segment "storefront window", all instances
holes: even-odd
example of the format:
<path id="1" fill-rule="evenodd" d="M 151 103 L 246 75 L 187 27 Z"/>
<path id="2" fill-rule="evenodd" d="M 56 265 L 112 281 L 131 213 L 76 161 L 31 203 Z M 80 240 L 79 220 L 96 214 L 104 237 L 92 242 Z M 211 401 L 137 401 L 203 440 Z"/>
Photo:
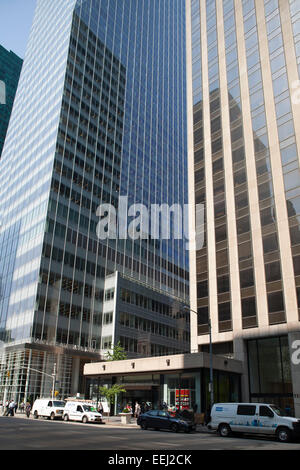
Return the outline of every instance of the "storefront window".
<path id="1" fill-rule="evenodd" d="M 167 385 L 167 403 L 169 411 L 183 410 L 185 409 L 189 410 L 193 410 L 196 402 L 196 374 L 193 373 L 189 374 L 183 374 L 165 375 L 165 382 Z"/>

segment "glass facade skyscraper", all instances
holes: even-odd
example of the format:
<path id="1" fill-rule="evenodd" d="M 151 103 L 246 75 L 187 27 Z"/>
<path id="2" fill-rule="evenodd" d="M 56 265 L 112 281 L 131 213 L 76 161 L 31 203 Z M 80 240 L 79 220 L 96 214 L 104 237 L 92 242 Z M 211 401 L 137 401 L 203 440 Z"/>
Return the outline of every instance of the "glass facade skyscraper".
<path id="1" fill-rule="evenodd" d="M 12 52 L 7 50 L 2 46 L 0 44 L 0 79 L 3 95 L 3 100 L 0 99 L 0 159 L 3 148 L 14 100 L 18 84 L 23 62 L 22 59 Z"/>
<path id="2" fill-rule="evenodd" d="M 162 299 L 166 296 L 169 314 L 161 317 L 169 328 L 156 331 L 149 319 L 145 327 L 152 335 L 150 352 L 169 352 L 160 336 L 173 334 L 181 308 L 188 297 L 188 260 L 183 239 L 158 240 L 149 236 L 136 239 L 123 237 L 101 240 L 97 238 L 98 208 L 102 203 L 110 204 L 118 210 L 121 195 L 128 197 L 128 205 L 141 204 L 148 208 L 153 204 L 184 205 L 187 201 L 186 69 L 185 58 L 185 6 L 182 1 L 138 0 L 121 1 L 117 0 L 38 0 L 33 24 L 0 168 L 1 256 L 0 338 L 2 342 L 2 378 L 9 369 L 16 371 L 2 381 L 2 391 L 31 395 L 47 393 L 47 378 L 29 371 L 33 368 L 49 373 L 56 362 L 60 390 L 63 395 L 79 390 L 80 371 L 85 361 L 94 359 L 115 340 L 121 339 L 129 353 L 138 353 L 132 335 L 104 337 L 110 315 L 103 315 L 103 304 L 117 297 L 110 287 L 106 293 L 107 278 L 116 272 L 147 287 L 148 303 L 164 310 Z M 183 339 L 169 349 L 171 353 L 189 349 L 188 327 L 183 327 Z M 13 383 L 24 383 L 17 390 Z M 143 328 L 137 323 L 136 330 Z"/>
<path id="3" fill-rule="evenodd" d="M 189 180 L 193 189 L 191 202 L 206 204 L 206 215 L 204 227 L 205 243 L 191 255 L 191 306 L 197 313 L 191 319 L 192 349 L 206 350 L 209 342 L 208 332 L 210 319 L 215 352 L 226 353 L 244 361 L 244 400 L 274 401 L 283 407 L 290 407 L 300 414 L 299 394 L 299 367 L 292 360 L 293 349 L 300 335 L 299 296 L 299 210 L 298 203 L 300 183 L 299 160 L 300 137 L 299 128 L 299 34 L 300 10 L 298 1 L 266 0 L 188 0 L 187 5 L 188 36 L 189 141 L 190 158 L 189 167 Z M 275 359 L 268 374 L 267 369 L 271 356 Z"/>

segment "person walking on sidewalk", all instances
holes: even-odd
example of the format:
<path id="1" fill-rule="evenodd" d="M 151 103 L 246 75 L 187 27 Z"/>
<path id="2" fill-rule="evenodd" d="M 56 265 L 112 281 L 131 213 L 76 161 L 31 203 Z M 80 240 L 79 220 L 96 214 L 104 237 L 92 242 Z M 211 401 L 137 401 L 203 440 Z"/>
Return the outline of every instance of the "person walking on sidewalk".
<path id="1" fill-rule="evenodd" d="M 31 405 L 28 401 L 25 408 L 27 418 L 30 418 L 31 406 Z"/>
<path id="2" fill-rule="evenodd" d="M 16 405 L 16 404 L 13 399 L 9 404 L 9 416 L 14 416 L 14 412 Z"/>
<path id="3" fill-rule="evenodd" d="M 134 417 L 137 418 L 138 418 L 141 413 L 141 407 L 139 403 L 137 402 L 136 401 L 135 408 Z"/>

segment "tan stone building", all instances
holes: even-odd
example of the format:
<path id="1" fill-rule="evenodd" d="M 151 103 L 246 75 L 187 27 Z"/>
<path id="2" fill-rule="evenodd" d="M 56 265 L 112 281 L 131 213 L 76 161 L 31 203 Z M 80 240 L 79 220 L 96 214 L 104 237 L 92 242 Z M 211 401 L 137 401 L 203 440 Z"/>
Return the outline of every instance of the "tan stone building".
<path id="1" fill-rule="evenodd" d="M 300 417 L 300 368 L 297 353 L 300 343 L 299 301 L 300 297 L 300 172 L 299 168 L 300 136 L 299 78 L 300 70 L 300 6 L 298 0 L 187 0 L 188 121 L 190 229 L 204 240 L 190 252 L 191 349 L 207 352 L 209 341 L 209 324 L 211 324 L 214 352 L 226 354 L 242 361 L 244 365 L 242 394 L 244 400 L 275 402 L 283 408 L 290 408 Z M 204 221 L 197 220 L 195 214 L 202 203 L 205 209 Z"/>

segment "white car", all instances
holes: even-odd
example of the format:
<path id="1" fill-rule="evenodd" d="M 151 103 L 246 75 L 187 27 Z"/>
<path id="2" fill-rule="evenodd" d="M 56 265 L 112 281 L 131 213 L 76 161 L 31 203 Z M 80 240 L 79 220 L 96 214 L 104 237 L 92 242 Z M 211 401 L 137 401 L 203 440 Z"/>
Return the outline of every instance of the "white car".
<path id="1" fill-rule="evenodd" d="M 76 402 L 68 401 L 65 406 L 64 411 L 63 417 L 64 421 L 79 421 L 85 423 L 91 422 L 94 423 L 96 422 L 101 423 L 102 421 L 102 414 L 98 413 L 95 407 L 90 403 L 80 402 Z"/>
<path id="2" fill-rule="evenodd" d="M 35 401 L 31 412 L 36 419 L 39 417 L 46 417 L 52 420 L 58 418 L 62 419 L 65 405 L 64 401 L 55 400 L 49 399 L 38 399 Z"/>
<path id="3" fill-rule="evenodd" d="M 284 442 L 290 441 L 292 437 L 300 438 L 300 420 L 286 415 L 285 413 L 276 406 L 271 404 L 257 403 L 219 403 L 213 405 L 211 412 L 211 421 L 208 425 L 210 429 L 215 430 L 223 437 L 227 437 L 233 432 L 276 436 L 279 441 Z"/>

